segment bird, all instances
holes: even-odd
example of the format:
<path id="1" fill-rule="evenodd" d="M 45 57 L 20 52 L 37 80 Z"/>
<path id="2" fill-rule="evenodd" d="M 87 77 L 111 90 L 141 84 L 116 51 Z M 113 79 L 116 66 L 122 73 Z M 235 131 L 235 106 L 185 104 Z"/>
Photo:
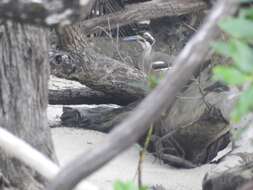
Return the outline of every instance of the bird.
<path id="1" fill-rule="evenodd" d="M 143 50 L 138 63 L 138 67 L 145 73 L 148 75 L 158 72 L 162 70 L 166 70 L 172 65 L 173 57 L 161 52 L 157 52 L 153 50 L 153 45 L 154 45 L 156 41 L 154 37 L 148 32 L 141 33 L 143 34 L 132 36 L 126 37 L 125 36 L 124 41 L 137 41 L 141 46 Z"/>

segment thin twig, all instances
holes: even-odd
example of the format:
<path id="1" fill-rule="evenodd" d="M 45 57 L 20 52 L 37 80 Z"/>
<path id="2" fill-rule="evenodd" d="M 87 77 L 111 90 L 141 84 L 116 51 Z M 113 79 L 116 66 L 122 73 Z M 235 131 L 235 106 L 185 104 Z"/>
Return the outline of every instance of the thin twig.
<path id="1" fill-rule="evenodd" d="M 144 155 L 150 143 L 152 134 L 153 132 L 153 126 L 152 124 L 148 131 L 147 136 L 146 136 L 143 149 L 140 151 L 139 155 L 138 170 L 138 186 L 140 190 L 143 185 L 142 180 L 142 173 L 143 167 L 142 169 L 144 159 Z"/>

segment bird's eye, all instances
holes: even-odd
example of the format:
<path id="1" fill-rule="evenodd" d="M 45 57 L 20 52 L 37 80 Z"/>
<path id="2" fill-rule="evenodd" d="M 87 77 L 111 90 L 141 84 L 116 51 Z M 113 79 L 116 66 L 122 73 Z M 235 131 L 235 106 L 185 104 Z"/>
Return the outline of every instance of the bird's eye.
<path id="1" fill-rule="evenodd" d="M 55 60 L 57 64 L 61 64 L 62 62 L 62 55 L 57 55 L 55 58 Z"/>

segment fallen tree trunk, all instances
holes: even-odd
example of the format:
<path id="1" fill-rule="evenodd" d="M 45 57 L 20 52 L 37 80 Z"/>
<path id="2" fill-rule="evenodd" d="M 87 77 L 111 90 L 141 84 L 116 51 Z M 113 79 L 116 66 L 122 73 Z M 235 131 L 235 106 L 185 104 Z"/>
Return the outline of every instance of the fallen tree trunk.
<path id="1" fill-rule="evenodd" d="M 136 99 L 132 98 L 126 98 L 123 96 L 118 96 L 116 99 L 114 96 L 106 94 L 102 92 L 90 89 L 91 88 L 84 87 L 82 88 L 77 88 L 61 89 L 57 90 L 49 89 L 49 104 L 55 105 L 59 104 L 60 105 L 65 105 L 86 104 L 111 104 L 126 105 L 134 101 Z"/>
<path id="2" fill-rule="evenodd" d="M 61 45 L 67 53 L 67 55 L 61 57 L 59 62 L 59 57 L 50 61 L 51 67 L 51 73 L 58 77 L 78 81 L 94 90 L 101 91 L 109 95 L 114 96 L 115 99 L 123 97 L 127 99 L 133 99 L 137 100 L 144 97 L 148 93 L 148 88 L 145 74 L 141 71 L 135 68 L 113 59 L 100 54 L 96 52 L 91 48 L 87 46 L 86 37 L 83 35 L 78 26 L 70 26 L 62 29 L 63 30 L 58 32 L 61 33 Z"/>
<path id="3" fill-rule="evenodd" d="M 88 108 L 78 107 L 80 108 L 63 107 L 63 113 L 61 116 L 61 124 L 64 126 L 71 127 L 75 127 L 89 129 L 97 130 L 103 132 L 109 132 L 114 126 L 118 124 L 135 108 L 138 103 L 139 102 L 135 102 L 127 106 L 118 108 L 105 106 L 101 106 L 94 108 Z"/>
<path id="4" fill-rule="evenodd" d="M 96 32 L 96 30 L 101 30 L 101 28 L 105 29 L 108 28 L 112 29 L 121 26 L 140 21 L 145 20 L 153 19 L 166 16 L 178 16 L 195 12 L 203 10 L 207 8 L 207 4 L 202 0 L 172 0 L 168 1 L 164 0 L 161 1 L 155 0 L 148 2 L 133 4 L 126 6 L 124 10 L 117 12 L 98 17 L 99 18 L 94 18 L 87 20 L 81 21 L 82 30 L 87 34 Z"/>
<path id="5" fill-rule="evenodd" d="M 58 104 L 59 105 L 65 105 L 86 104 L 110 104 L 127 105 L 134 101 L 136 100 L 134 99 L 125 98 L 124 96 L 120 96 L 116 98 L 114 96 L 103 93 L 104 92 L 94 90 L 87 87 L 75 81 L 72 81 L 55 77 L 51 75 L 50 77 L 49 84 L 49 92 L 48 96 L 49 100 L 49 104 L 54 105 Z"/>

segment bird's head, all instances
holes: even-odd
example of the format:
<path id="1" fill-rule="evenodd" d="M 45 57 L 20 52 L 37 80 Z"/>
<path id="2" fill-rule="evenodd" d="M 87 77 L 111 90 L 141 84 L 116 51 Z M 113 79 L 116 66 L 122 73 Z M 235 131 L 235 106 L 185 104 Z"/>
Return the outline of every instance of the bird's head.
<path id="1" fill-rule="evenodd" d="M 131 36 L 124 38 L 124 41 L 136 41 L 141 44 L 141 46 L 145 49 L 150 46 L 153 46 L 155 43 L 155 39 L 150 33 L 146 32 L 143 33 L 139 35 Z"/>

